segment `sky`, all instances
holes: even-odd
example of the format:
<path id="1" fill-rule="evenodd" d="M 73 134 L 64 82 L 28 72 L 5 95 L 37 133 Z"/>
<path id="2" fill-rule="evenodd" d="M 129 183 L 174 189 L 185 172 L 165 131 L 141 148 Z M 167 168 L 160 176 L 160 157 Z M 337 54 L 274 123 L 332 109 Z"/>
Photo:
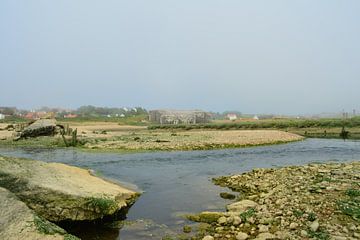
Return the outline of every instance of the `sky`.
<path id="1" fill-rule="evenodd" d="M 0 106 L 12 106 L 29 109 L 44 106 L 74 108 L 84 105 L 107 106 L 111 107 L 140 106 L 149 109 L 167 108 L 186 109 L 201 109 L 211 111 L 236 110 L 249 113 L 303 114 L 310 113 L 350 111 L 360 108 L 360 1 L 356 0 L 271 0 L 150 0 L 96 0 L 63 0 L 59 1 L 37 0 L 0 0 Z"/>

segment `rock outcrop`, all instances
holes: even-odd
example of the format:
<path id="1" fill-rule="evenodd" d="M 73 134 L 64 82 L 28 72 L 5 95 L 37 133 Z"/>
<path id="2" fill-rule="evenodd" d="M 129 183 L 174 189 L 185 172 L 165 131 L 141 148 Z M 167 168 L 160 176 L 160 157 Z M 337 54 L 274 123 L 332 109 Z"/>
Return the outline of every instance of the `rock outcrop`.
<path id="1" fill-rule="evenodd" d="M 71 239 L 76 240 L 77 238 L 71 235 L 67 234 L 65 230 L 35 215 L 35 213 L 27 207 L 25 203 L 21 202 L 14 194 L 5 189 L 0 187 L 0 200 L 1 204 L 0 213 L 0 239 L 13 240 L 56 240 Z"/>
<path id="2" fill-rule="evenodd" d="M 54 119 L 42 119 L 38 120 L 28 126 L 20 133 L 19 138 L 37 137 L 40 136 L 51 136 L 55 134 L 56 126 L 56 120 Z"/>
<path id="3" fill-rule="evenodd" d="M 53 222 L 66 221 L 90 221 L 100 219 L 109 216 L 113 216 L 130 207 L 139 195 L 138 193 L 124 188 L 118 185 L 93 176 L 86 170 L 58 163 L 47 163 L 33 160 L 5 157 L 0 157 L 0 186 L 5 188 L 12 192 L 31 209 L 35 211 L 39 216 Z"/>

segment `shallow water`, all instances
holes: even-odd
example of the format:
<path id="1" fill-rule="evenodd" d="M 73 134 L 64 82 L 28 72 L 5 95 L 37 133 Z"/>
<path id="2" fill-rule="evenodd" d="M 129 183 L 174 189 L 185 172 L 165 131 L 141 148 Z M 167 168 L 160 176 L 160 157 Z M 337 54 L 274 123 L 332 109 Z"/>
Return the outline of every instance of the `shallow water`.
<path id="1" fill-rule="evenodd" d="M 126 225 L 121 230 L 117 228 L 109 229 L 95 227 L 84 229 L 77 233 L 84 239 L 101 239 L 105 240 L 125 239 L 161 239 L 161 236 L 175 232 L 179 232 L 186 221 L 180 216 L 185 213 L 212 210 L 224 210 L 224 205 L 230 201 L 219 198 L 219 193 L 228 190 L 211 184 L 211 178 L 218 176 L 245 172 L 260 167 L 277 167 L 291 165 L 299 165 L 316 162 L 360 160 L 360 141 L 346 141 L 331 139 L 308 139 L 303 141 L 280 145 L 233 149 L 202 151 L 172 152 L 157 152 L 133 154 L 99 153 L 85 152 L 74 149 L 68 149 L 0 148 L 0 154 L 4 155 L 31 158 L 51 162 L 61 162 L 80 167 L 93 169 L 102 176 L 120 181 L 132 188 L 136 186 L 145 192 L 129 211 L 127 220 L 136 222 L 131 225 Z"/>

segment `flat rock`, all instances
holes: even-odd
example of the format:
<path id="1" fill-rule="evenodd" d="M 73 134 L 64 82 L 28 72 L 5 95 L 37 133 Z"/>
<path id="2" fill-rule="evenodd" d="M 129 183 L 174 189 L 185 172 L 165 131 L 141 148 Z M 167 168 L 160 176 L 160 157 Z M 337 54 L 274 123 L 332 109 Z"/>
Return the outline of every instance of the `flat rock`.
<path id="1" fill-rule="evenodd" d="M 227 210 L 230 212 L 243 212 L 251 208 L 255 208 L 258 204 L 256 202 L 249 200 L 243 200 L 238 202 L 237 202 L 227 205 Z"/>
<path id="2" fill-rule="evenodd" d="M 125 210 L 131 206 L 140 194 L 113 183 L 91 175 L 88 171 L 80 168 L 58 163 L 48 163 L 32 160 L 0 156 L 0 186 L 5 188 L 12 192 L 31 209 L 35 211 L 38 215 L 50 221 L 56 222 L 66 220 L 76 221 L 100 219 L 107 216 L 113 216 L 117 214 L 122 210 Z"/>
<path id="3" fill-rule="evenodd" d="M 12 193 L 5 189 L 0 187 L 0 200 L 1 204 L 0 213 L 0 239 L 15 240 L 63 240 L 65 236 L 68 237 L 73 237 L 72 239 L 77 239 L 71 235 L 67 235 L 66 231 L 55 225 L 36 216 L 34 212 L 26 206 L 26 204 L 22 202 Z"/>
<path id="4" fill-rule="evenodd" d="M 221 212 L 212 212 L 206 211 L 195 215 L 187 215 L 187 218 L 192 221 L 199 222 L 208 223 L 210 224 L 218 221 L 218 219 L 225 215 Z M 225 220 L 226 222 L 226 217 Z"/>

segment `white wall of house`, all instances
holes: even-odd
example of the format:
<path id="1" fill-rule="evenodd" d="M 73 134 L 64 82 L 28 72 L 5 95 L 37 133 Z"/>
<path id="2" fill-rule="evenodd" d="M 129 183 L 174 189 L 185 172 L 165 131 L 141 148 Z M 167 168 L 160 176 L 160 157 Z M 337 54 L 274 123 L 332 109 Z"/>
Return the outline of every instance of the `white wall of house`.
<path id="1" fill-rule="evenodd" d="M 0 120 L 3 119 L 5 119 L 5 115 L 0 113 Z"/>

